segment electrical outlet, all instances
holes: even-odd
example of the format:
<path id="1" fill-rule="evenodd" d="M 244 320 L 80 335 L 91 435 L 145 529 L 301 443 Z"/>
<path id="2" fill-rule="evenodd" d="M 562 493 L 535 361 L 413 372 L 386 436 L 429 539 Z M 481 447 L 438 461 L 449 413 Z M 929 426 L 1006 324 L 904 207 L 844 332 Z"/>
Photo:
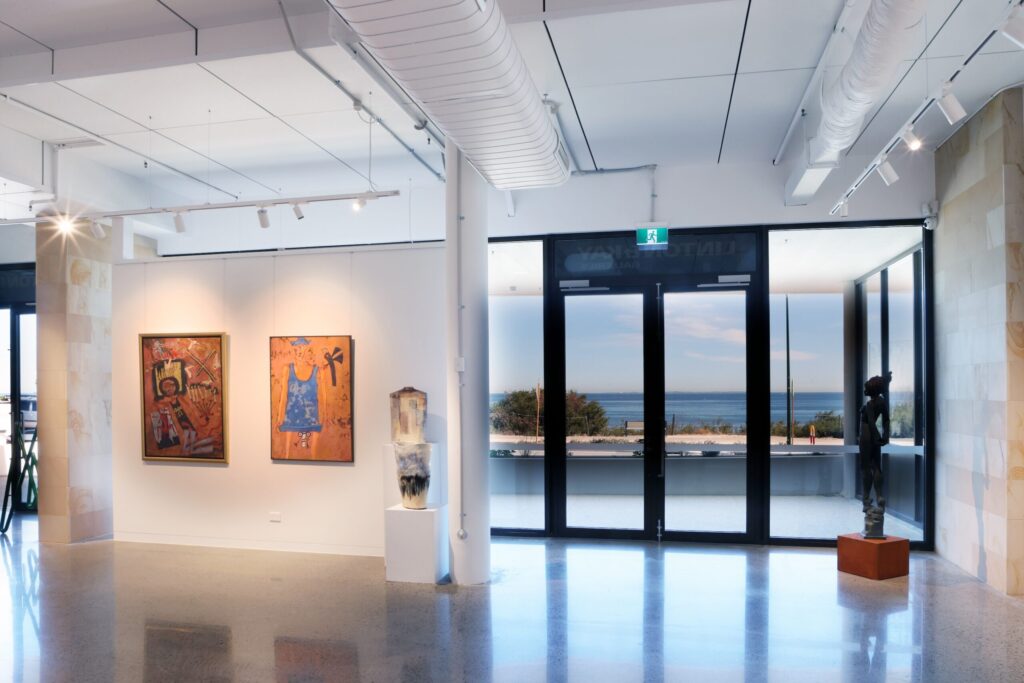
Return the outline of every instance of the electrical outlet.
<path id="1" fill-rule="evenodd" d="M 269 511 L 269 521 L 272 523 L 282 523 L 282 516 L 281 512 L 275 511 Z"/>

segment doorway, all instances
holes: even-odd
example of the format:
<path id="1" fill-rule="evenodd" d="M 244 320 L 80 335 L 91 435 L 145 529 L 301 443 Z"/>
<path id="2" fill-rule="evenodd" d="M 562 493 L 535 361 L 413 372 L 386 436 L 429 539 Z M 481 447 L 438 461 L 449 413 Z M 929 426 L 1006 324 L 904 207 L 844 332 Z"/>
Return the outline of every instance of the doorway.
<path id="1" fill-rule="evenodd" d="M 756 297 L 762 294 L 756 271 L 757 236 L 749 233 L 689 233 L 660 252 L 646 253 L 616 237 L 556 242 L 552 280 L 557 286 L 550 312 L 556 335 L 549 353 L 561 361 L 547 376 L 548 385 L 566 398 L 546 405 L 550 478 L 549 513 L 555 535 L 663 540 L 751 541 L 757 533 L 761 500 L 749 483 L 763 462 L 762 444 L 748 443 L 747 433 L 760 434 L 751 398 L 762 380 L 755 371 L 767 363 L 756 355 L 768 346 L 751 342 L 752 335 L 765 334 L 765 322 L 756 316 Z"/>

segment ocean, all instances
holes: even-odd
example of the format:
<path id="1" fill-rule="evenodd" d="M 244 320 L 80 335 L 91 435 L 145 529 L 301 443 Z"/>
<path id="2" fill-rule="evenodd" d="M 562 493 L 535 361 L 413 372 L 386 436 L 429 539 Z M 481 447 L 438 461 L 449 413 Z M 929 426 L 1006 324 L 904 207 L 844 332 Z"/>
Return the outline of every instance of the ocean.
<path id="1" fill-rule="evenodd" d="M 670 423 L 674 414 L 677 425 L 723 422 L 736 426 L 746 424 L 746 394 L 741 392 L 668 392 L 666 396 L 666 421 Z M 625 420 L 638 421 L 643 420 L 643 393 L 588 393 L 586 397 L 599 403 L 607 414 L 609 427 L 620 427 Z M 813 418 L 817 413 L 827 411 L 843 414 L 843 394 L 839 392 L 797 392 L 795 399 L 795 421 L 805 423 Z M 786 393 L 771 393 L 771 421 L 786 421 Z M 504 394 L 491 394 L 492 405 L 502 398 Z"/>

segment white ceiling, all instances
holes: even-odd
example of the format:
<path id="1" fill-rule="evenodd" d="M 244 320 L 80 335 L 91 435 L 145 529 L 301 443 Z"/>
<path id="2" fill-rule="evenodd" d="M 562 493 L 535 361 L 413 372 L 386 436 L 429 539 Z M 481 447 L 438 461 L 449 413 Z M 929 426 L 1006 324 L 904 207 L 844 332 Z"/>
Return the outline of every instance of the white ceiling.
<path id="1" fill-rule="evenodd" d="M 743 0 L 638 2 L 642 9 L 587 13 L 586 5 L 608 5 L 608 0 L 547 0 L 548 10 L 570 9 L 579 16 L 512 24 L 513 32 L 538 88 L 557 104 L 568 144 L 582 169 L 650 164 L 717 164 L 761 164 L 770 164 L 845 0 Z M 191 174 L 225 173 L 231 190 L 251 195 L 289 183 L 267 169 L 331 162 L 358 186 L 368 171 L 368 128 L 343 94 L 291 51 L 223 60 L 123 73 L 4 89 L 8 94 Z M 0 3 L 0 57 L 46 50 L 40 44 L 58 49 L 190 30 L 185 21 L 201 28 L 279 18 L 277 0 L 73 0 L 20 0 Z M 869 115 L 864 133 L 849 153 L 873 156 L 923 100 L 974 47 L 1006 6 L 1006 0 L 928 0 L 927 17 L 907 39 L 900 79 L 882 105 Z M 393 100 L 382 94 L 357 63 L 338 46 L 314 48 L 310 52 L 334 76 L 366 101 L 436 168 L 442 168 L 440 151 Z M 978 107 L 998 89 L 1024 79 L 1024 52 L 997 36 L 956 82 L 956 92 L 969 111 Z M 0 123 L 48 141 L 82 137 L 82 131 L 0 104 Z M 386 160 L 395 181 L 431 177 L 379 126 L 373 133 L 374 159 Z M 149 173 L 137 156 L 108 146 L 70 151 L 141 177 Z M 917 127 L 928 146 L 935 146 L 952 132 L 939 115 L 931 111 Z M 322 10 L 323 0 L 286 0 L 289 14 Z M 840 65 L 853 36 L 831 57 Z M 931 39 L 925 58 L 913 63 Z M 283 188 L 300 195 L 302 188 Z"/>
<path id="2" fill-rule="evenodd" d="M 769 232 L 769 280 L 771 293 L 813 293 L 842 292 L 846 284 L 871 272 L 921 243 L 921 227 L 885 227 L 817 230 L 809 229 L 775 231 Z"/>

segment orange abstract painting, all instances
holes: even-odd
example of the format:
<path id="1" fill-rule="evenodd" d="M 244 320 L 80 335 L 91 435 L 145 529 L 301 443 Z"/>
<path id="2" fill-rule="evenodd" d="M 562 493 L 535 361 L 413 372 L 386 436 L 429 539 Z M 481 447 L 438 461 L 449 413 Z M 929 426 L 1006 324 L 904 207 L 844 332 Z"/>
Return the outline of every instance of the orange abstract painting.
<path id="1" fill-rule="evenodd" d="M 297 337 L 272 337 L 270 341 L 271 389 L 271 459 L 353 463 L 352 364 L 352 340 L 350 336 L 301 336 Z"/>
<path id="2" fill-rule="evenodd" d="M 219 462 L 227 462 L 227 443 L 225 427 L 225 337 L 220 334 L 191 334 L 187 335 L 140 335 L 140 342 L 144 459 Z"/>

